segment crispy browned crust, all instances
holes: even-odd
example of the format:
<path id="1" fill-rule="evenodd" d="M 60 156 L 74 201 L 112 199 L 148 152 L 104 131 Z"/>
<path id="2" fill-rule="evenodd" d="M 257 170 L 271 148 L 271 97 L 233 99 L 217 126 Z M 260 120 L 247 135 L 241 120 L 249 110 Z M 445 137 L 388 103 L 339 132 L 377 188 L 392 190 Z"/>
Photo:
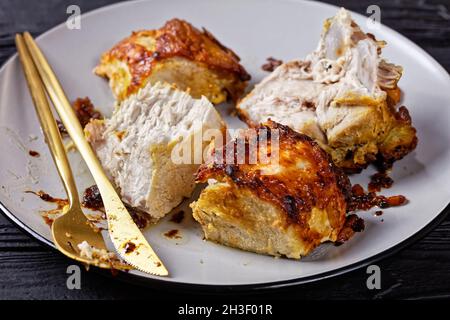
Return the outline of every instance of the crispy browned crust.
<path id="1" fill-rule="evenodd" d="M 298 225 L 304 239 L 315 239 L 318 234 L 309 230 L 308 223 L 313 207 L 327 211 L 329 221 L 332 227 L 339 229 L 343 226 L 345 220 L 346 200 L 350 194 L 350 183 L 348 177 L 332 163 L 328 154 L 315 142 L 307 136 L 296 132 L 288 127 L 269 120 L 266 124 L 262 124 L 260 128 L 268 129 L 269 134 L 274 129 L 278 130 L 280 139 L 279 146 L 280 153 L 279 164 L 282 168 L 279 172 L 271 175 L 262 175 L 260 170 L 267 169 L 266 165 L 256 164 L 240 164 L 218 163 L 215 159 L 201 166 L 197 175 L 197 182 L 205 182 L 209 179 L 215 179 L 219 181 L 227 181 L 239 188 L 245 188 L 250 190 L 263 200 L 273 203 L 286 213 L 285 218 L 286 225 Z M 232 147 L 236 155 L 234 141 L 223 148 L 223 156 Z M 307 163 L 306 168 L 299 168 L 298 162 Z M 270 142 L 267 151 L 272 152 Z"/>
<path id="2" fill-rule="evenodd" d="M 205 29 L 200 31 L 187 22 L 179 19 L 171 19 L 161 29 L 153 30 L 144 30 L 133 32 L 131 36 L 123 40 L 107 52 L 102 55 L 100 66 L 119 61 L 126 63 L 131 73 L 131 82 L 124 97 L 134 93 L 145 84 L 146 80 L 150 75 L 155 64 L 170 58 L 177 57 L 185 58 L 198 63 L 216 72 L 218 77 L 234 77 L 236 82 L 235 87 L 227 88 L 232 99 L 237 100 L 241 95 L 250 76 L 240 64 L 240 59 L 233 51 L 223 45 L 209 32 Z M 150 50 L 138 40 L 145 39 L 152 39 L 154 50 Z M 97 68 L 96 73 L 102 76 L 108 76 Z"/>
<path id="3" fill-rule="evenodd" d="M 386 170 L 391 168 L 394 162 L 398 161 L 411 152 L 417 147 L 418 141 L 416 130 L 412 125 L 412 121 L 408 110 L 405 106 L 401 106 L 394 114 L 394 124 L 391 130 L 379 148 L 379 153 L 375 162 L 378 167 L 383 170 Z"/>
<path id="4" fill-rule="evenodd" d="M 362 232 L 365 228 L 364 220 L 360 218 L 356 215 L 355 214 L 351 214 L 346 217 L 346 220 L 343 227 L 339 233 L 335 242 L 335 245 L 341 245 L 346 242 L 350 240 L 350 238 L 352 238 L 356 232 Z"/>
<path id="5" fill-rule="evenodd" d="M 405 106 L 401 106 L 397 111 L 396 107 L 400 100 L 401 96 L 401 89 L 397 86 L 392 89 L 385 89 L 387 96 L 386 102 L 389 122 L 386 125 L 387 131 L 378 143 L 378 151 L 376 154 L 366 153 L 364 163 L 356 163 L 353 159 L 353 153 L 349 152 L 347 157 L 343 160 L 335 163 L 335 165 L 342 169 L 348 174 L 359 173 L 371 164 L 375 164 L 380 170 L 387 170 L 391 168 L 396 161 L 400 160 L 415 149 L 417 147 L 418 141 L 416 129 L 413 127 L 411 118 L 408 110 Z M 246 112 L 240 108 L 236 108 L 238 118 L 252 128 L 257 128 L 259 124 L 252 122 Z M 331 146 L 328 152 L 333 153 Z"/>
<path id="6" fill-rule="evenodd" d="M 401 106 L 397 111 L 396 107 L 401 98 L 401 89 L 397 86 L 392 89 L 384 89 L 387 95 L 386 102 L 389 115 L 389 123 L 385 124 L 388 129 L 378 144 L 378 154 L 367 154 L 364 163 L 358 164 L 350 160 L 342 162 L 338 165 L 348 173 L 358 173 L 365 169 L 369 164 L 373 163 L 382 171 L 390 169 L 396 161 L 400 160 L 415 149 L 417 147 L 418 141 L 416 129 L 413 127 L 411 118 L 408 110 L 405 106 Z"/>

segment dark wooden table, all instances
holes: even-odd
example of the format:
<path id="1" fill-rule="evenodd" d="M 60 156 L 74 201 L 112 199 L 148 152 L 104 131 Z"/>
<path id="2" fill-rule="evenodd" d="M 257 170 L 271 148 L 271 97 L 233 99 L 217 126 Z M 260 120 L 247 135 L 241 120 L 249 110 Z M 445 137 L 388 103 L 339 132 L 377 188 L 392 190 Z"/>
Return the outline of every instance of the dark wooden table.
<path id="1" fill-rule="evenodd" d="M 450 298 L 450 216 L 425 237 L 403 250 L 377 263 L 381 267 L 382 277 L 382 290 L 368 290 L 366 286 L 367 273 L 365 268 L 327 280 L 281 291 L 271 295 L 271 298 L 347 299 L 405 298 L 412 299 Z M 44 247 L 23 233 L 0 214 L 0 299 L 105 299 L 171 297 L 180 293 L 164 292 L 155 289 L 138 287 L 112 280 L 94 272 L 82 272 L 82 290 L 68 290 L 66 286 L 67 275 L 66 268 L 71 262 L 60 254 Z M 427 51 L 448 70 L 450 69 L 450 2 L 439 0 L 377 0 L 376 4 L 380 6 L 382 11 L 382 22 L 411 39 Z M 105 0 L 0 0 L 0 66 L 15 52 L 14 33 L 29 30 L 35 36 L 66 20 L 66 7 L 71 4 L 78 4 L 84 12 L 117 1 Z M 373 1 L 348 0 L 350 1 L 327 1 L 363 14 Z"/>

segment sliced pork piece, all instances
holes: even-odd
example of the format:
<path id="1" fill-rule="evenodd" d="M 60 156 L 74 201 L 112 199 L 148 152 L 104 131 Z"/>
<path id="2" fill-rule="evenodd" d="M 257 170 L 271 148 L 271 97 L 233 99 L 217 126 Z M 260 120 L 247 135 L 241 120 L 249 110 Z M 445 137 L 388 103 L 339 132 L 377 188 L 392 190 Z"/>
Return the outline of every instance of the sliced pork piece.
<path id="1" fill-rule="evenodd" d="M 177 85 L 180 89 L 189 91 L 193 97 L 198 98 L 205 95 L 214 105 L 229 99 L 236 100 L 240 98 L 245 89 L 250 76 L 240 64 L 240 59 L 233 51 L 225 47 L 209 32 L 205 29 L 200 31 L 187 22 L 179 19 L 170 19 L 162 28 L 154 30 L 142 30 L 134 32 L 127 38 L 121 41 L 110 50 L 102 55 L 100 63 L 95 69 L 96 74 L 108 79 L 114 96 L 121 101 L 148 83 L 164 82 Z"/>
<path id="2" fill-rule="evenodd" d="M 360 170 L 376 160 L 381 166 L 387 167 L 413 150 L 417 144 L 416 132 L 411 123 L 408 111 L 404 106 L 397 111 L 396 106 L 400 99 L 400 91 L 397 85 L 402 73 L 402 68 L 387 62 L 381 57 L 381 50 L 386 43 L 375 40 L 373 35 L 364 33 L 352 19 L 348 11 L 341 9 L 336 16 L 325 21 L 324 30 L 317 49 L 301 61 L 297 60 L 283 64 L 253 89 L 237 106 L 239 116 L 252 127 L 270 119 L 289 126 L 295 130 L 313 137 L 331 156 L 336 165 L 352 172 Z"/>
<path id="3" fill-rule="evenodd" d="M 122 102 L 110 119 L 91 121 L 85 128 L 86 135 L 107 173 L 117 187 L 124 202 L 131 206 L 147 213 L 156 220 L 164 216 L 180 203 L 184 197 L 190 197 L 194 187 L 194 175 L 200 164 L 192 156 L 192 161 L 183 161 L 175 157 L 183 143 L 192 143 L 195 134 L 207 129 L 225 130 L 225 125 L 220 116 L 213 106 L 206 98 L 194 99 L 189 94 L 160 83 L 153 85 L 147 85 L 136 94 L 131 96 Z M 201 151 L 208 146 L 208 141 L 202 141 L 199 146 Z"/>
<path id="4" fill-rule="evenodd" d="M 269 121 L 260 128 L 279 136 L 279 142 L 275 146 L 269 142 L 264 153 L 274 153 L 279 146 L 279 161 L 266 163 L 259 161 L 255 163 L 223 163 L 224 157 L 217 157 L 200 167 L 197 177 L 198 182 L 210 183 L 202 192 L 198 200 L 192 204 L 193 216 L 202 226 L 206 239 L 230 246 L 253 252 L 298 259 L 308 254 L 321 243 L 328 241 L 336 241 L 345 223 L 348 196 L 350 191 L 350 182 L 342 170 L 334 166 L 326 152 L 308 136 L 298 133 L 288 127 Z M 234 141 L 227 144 L 220 154 L 238 153 Z M 248 153 L 249 145 L 245 149 Z M 250 157 L 250 152 L 245 159 Z"/>

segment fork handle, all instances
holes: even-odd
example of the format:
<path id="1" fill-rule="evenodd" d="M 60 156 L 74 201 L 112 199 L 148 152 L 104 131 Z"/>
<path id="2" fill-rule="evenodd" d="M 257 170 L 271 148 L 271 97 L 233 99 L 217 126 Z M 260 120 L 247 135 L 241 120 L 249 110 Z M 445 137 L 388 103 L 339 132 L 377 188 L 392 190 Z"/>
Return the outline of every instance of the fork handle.
<path id="1" fill-rule="evenodd" d="M 70 166 L 62 140 L 61 136 L 54 117 L 47 100 L 44 87 L 22 36 L 18 34 L 15 38 L 16 45 L 25 76 L 38 117 L 49 149 L 62 181 L 68 197 L 70 207 L 80 206 L 78 194 Z"/>

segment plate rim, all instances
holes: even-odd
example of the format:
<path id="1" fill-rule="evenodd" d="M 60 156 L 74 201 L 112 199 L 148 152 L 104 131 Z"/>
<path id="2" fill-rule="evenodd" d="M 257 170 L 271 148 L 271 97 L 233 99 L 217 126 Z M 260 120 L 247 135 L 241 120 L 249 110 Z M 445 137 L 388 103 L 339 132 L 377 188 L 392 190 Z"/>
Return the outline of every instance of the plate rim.
<path id="1" fill-rule="evenodd" d="M 346 266 L 332 270 L 313 275 L 285 280 L 258 283 L 248 284 L 200 284 L 188 282 L 167 281 L 163 279 L 151 278 L 144 277 L 134 274 L 123 272 L 113 276 L 109 271 L 93 267 L 92 270 L 104 276 L 111 277 L 120 281 L 137 285 L 149 287 L 158 287 L 167 290 L 175 289 L 188 292 L 197 291 L 203 292 L 207 291 L 219 294 L 230 292 L 263 291 L 277 289 L 319 281 L 345 274 L 386 258 L 402 250 L 424 237 L 441 223 L 447 216 L 450 212 L 450 201 L 440 213 L 435 216 L 431 221 L 416 232 L 397 244 L 370 257 Z M 50 249 L 54 252 L 59 252 L 52 242 L 34 230 L 16 216 L 0 201 L 0 212 L 22 232 L 38 241 L 38 243 Z M 410 39 L 399 32 L 383 24 L 380 25 L 390 33 L 404 41 L 418 51 L 436 68 L 450 76 L 446 69 L 426 51 Z M 131 5 L 142 2 L 153 2 L 156 0 L 131 0 L 107 5 L 94 9 L 82 14 L 81 18 L 84 18 L 102 11 L 111 10 L 121 6 Z M 315 1 L 295 0 L 282 0 L 287 2 L 302 3 L 306 3 L 309 5 L 328 7 L 339 9 L 339 6 L 322 2 Z M 66 23 L 62 22 L 49 29 L 36 37 L 37 41 L 48 36 Z M 0 73 L 4 71 L 17 57 L 17 53 L 14 53 L 0 68 Z M 351 10 L 347 10 L 353 15 L 362 18 L 367 18 L 367 17 Z"/>

